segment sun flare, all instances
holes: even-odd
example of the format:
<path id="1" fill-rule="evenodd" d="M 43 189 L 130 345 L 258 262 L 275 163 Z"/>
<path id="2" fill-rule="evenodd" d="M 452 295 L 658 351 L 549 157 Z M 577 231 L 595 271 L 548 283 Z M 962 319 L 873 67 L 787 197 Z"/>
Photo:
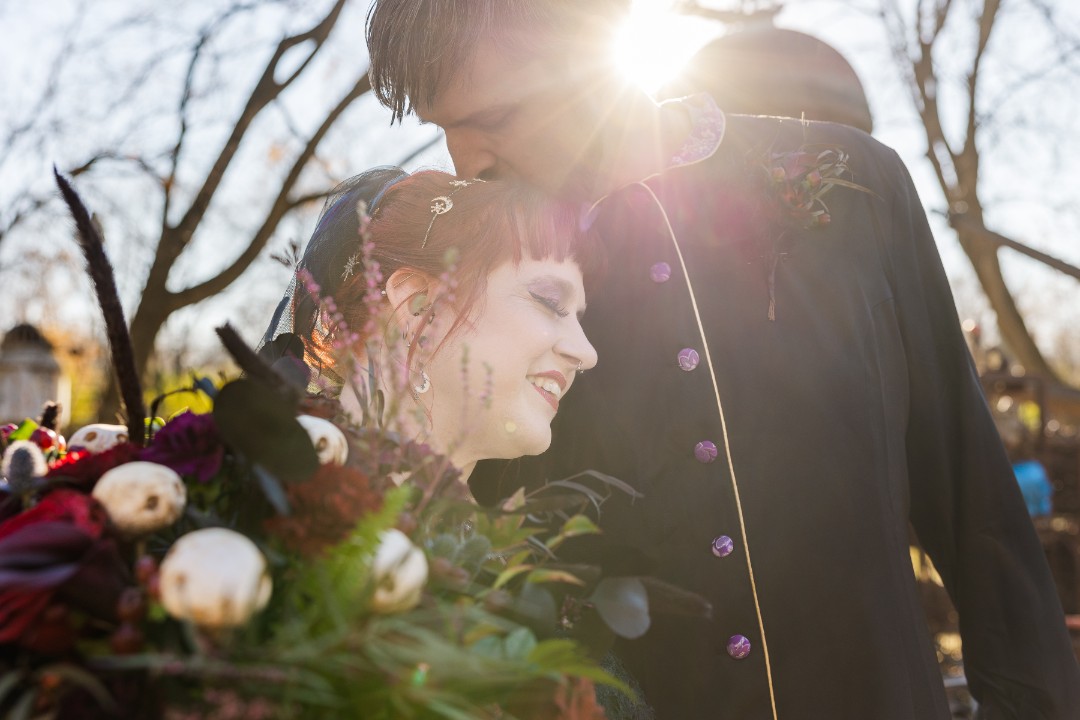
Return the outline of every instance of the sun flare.
<path id="1" fill-rule="evenodd" d="M 698 37 L 701 25 L 694 26 L 692 19 L 672 11 L 672 0 L 634 0 L 628 20 L 617 34 L 614 48 L 615 62 L 625 77 L 650 93 L 654 93 L 665 84 L 674 79 L 701 44 Z"/>

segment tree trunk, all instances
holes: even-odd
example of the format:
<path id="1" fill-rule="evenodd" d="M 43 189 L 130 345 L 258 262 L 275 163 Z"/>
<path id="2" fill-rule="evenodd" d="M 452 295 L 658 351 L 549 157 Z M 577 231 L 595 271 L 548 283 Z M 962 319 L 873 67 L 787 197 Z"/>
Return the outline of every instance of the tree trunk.
<path id="1" fill-rule="evenodd" d="M 134 358 L 139 378 L 145 379 L 148 365 L 153 354 L 156 338 L 171 312 L 170 295 L 164 288 L 156 288 L 146 287 L 138 308 L 129 326 Z M 106 386 L 99 405 L 98 418 L 101 422 L 116 422 L 122 411 L 115 371 L 110 366 Z"/>
<path id="2" fill-rule="evenodd" d="M 1011 353 L 1011 360 L 1021 365 L 1027 372 L 1038 374 L 1055 383 L 1062 382 L 1044 358 L 1034 341 L 1003 277 L 1000 265 L 997 246 L 989 243 L 963 227 L 958 227 L 957 232 L 960 243 L 971 262 L 980 283 L 997 318 L 997 323 L 1003 342 Z"/>

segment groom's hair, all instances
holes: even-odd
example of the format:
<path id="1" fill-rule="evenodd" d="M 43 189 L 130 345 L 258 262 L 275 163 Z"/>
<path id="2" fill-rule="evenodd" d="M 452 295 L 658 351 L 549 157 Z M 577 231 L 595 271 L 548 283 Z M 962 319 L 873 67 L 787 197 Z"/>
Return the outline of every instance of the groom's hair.
<path id="1" fill-rule="evenodd" d="M 508 53 L 530 54 L 543 53 L 550 58 L 573 62 L 581 61 L 586 55 L 607 52 L 611 35 L 617 22 L 629 10 L 630 0 L 374 0 L 367 17 L 366 34 L 370 60 L 370 81 L 375 96 L 393 112 L 393 120 L 399 121 L 419 103 L 429 104 L 470 58 L 472 50 L 481 39 L 494 39 Z"/>

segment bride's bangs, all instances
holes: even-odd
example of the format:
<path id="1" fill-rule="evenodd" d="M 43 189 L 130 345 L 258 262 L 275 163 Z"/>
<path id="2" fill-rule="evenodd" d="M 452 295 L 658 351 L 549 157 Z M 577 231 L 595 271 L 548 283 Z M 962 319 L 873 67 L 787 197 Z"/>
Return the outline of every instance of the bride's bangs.
<path id="1" fill-rule="evenodd" d="M 506 200 L 492 206 L 501 209 L 503 228 L 506 238 L 516 240 L 511 258 L 518 263 L 525 259 L 540 260 L 551 259 L 556 261 L 573 260 L 579 265 L 586 280 L 599 274 L 604 265 L 599 243 L 593 232 L 583 226 L 580 205 L 551 199 L 532 189 L 521 187 L 506 187 Z"/>

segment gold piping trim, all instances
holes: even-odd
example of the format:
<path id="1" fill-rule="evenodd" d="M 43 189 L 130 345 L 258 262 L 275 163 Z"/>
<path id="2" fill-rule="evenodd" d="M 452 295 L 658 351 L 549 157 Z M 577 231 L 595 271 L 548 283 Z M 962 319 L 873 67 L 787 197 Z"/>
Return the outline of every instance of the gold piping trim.
<path id="1" fill-rule="evenodd" d="M 718 384 L 706 336 L 691 280 L 677 239 L 665 209 L 653 190 L 643 181 L 636 183 L 645 189 L 656 204 L 660 211 L 671 239 L 685 279 L 711 379 L 720 419 L 726 459 L 734 492 L 742 540 L 747 563 L 756 614 L 761 635 L 773 720 L 778 720 L 771 668 L 771 663 L 767 645 L 762 612 L 759 604 L 755 578 L 751 560 L 748 539 L 739 490 L 735 474 L 728 435 L 726 420 L 719 393 Z"/>

